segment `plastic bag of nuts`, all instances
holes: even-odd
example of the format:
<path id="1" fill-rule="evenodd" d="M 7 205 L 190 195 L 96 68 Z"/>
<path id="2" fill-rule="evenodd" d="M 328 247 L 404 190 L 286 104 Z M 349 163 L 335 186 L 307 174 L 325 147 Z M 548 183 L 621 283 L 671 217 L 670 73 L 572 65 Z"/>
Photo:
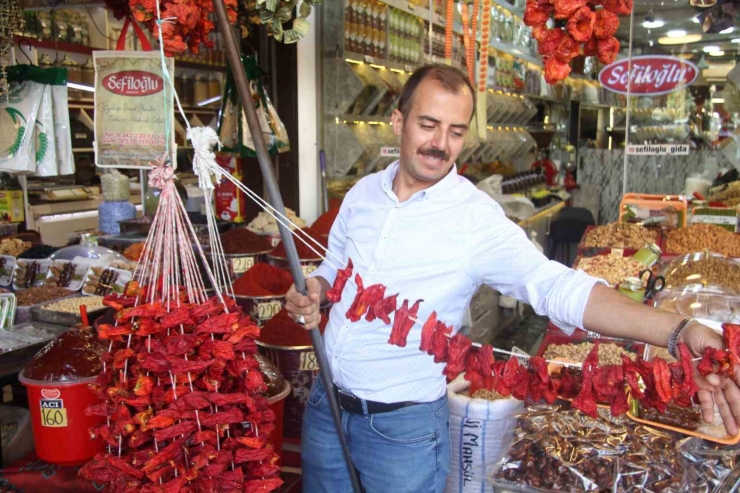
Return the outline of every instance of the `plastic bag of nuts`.
<path id="1" fill-rule="evenodd" d="M 711 493 L 717 491 L 736 491 L 732 488 L 740 479 L 740 444 L 728 446 L 716 444 L 697 438 L 693 437 L 682 440 L 678 446 L 679 457 L 684 473 L 682 477 L 681 491 L 688 491 L 698 493 Z"/>
<path id="2" fill-rule="evenodd" d="M 576 492 L 606 491 L 615 492 L 648 491 L 676 492 L 682 475 L 675 445 L 679 436 L 636 424 L 625 418 L 608 419 L 600 417 L 593 419 L 575 410 L 563 410 L 557 407 L 535 406 L 520 414 L 514 440 L 505 457 L 489 470 L 489 481 L 496 490 L 539 492 L 561 491 Z"/>

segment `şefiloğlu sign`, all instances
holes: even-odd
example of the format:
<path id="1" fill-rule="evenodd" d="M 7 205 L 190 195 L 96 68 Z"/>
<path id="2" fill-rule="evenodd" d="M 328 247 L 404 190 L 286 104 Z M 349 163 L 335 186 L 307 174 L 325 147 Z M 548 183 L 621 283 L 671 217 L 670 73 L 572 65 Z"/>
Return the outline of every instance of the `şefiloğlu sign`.
<path id="1" fill-rule="evenodd" d="M 689 155 L 689 144 L 631 144 L 627 146 L 627 155 Z"/>
<path id="2" fill-rule="evenodd" d="M 631 57 L 631 76 L 630 72 L 630 59 L 625 59 L 614 62 L 603 68 L 599 74 L 598 79 L 601 85 L 608 90 L 622 94 L 628 94 L 628 83 L 631 78 L 630 93 L 638 96 L 661 95 L 689 86 L 695 82 L 701 71 L 691 62 L 681 58 L 659 55 L 644 55 Z"/>

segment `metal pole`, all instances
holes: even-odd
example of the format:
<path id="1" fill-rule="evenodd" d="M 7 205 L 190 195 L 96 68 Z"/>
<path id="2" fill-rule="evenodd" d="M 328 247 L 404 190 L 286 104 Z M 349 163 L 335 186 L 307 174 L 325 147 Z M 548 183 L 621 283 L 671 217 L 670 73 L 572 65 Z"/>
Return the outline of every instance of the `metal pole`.
<path id="1" fill-rule="evenodd" d="M 218 24 L 224 38 L 226 53 L 246 118 L 266 187 L 270 204 L 278 212 L 285 215 L 284 206 L 258 119 L 249 88 L 249 84 L 240 57 L 234 34 L 229 24 L 223 0 L 214 0 L 214 6 Z M 326 391 L 336 429 L 350 477 L 354 493 L 362 493 L 361 483 L 353 465 L 342 427 L 341 412 L 336 394 L 334 393 L 331 372 L 321 335 L 318 330 L 311 330 L 310 334 L 315 354 L 318 360 L 320 377 Z M 293 237 L 288 227 L 279 222 L 278 226 L 290 268 L 297 291 L 303 294 L 307 293 L 306 283 L 300 265 Z"/>
<path id="2" fill-rule="evenodd" d="M 323 212 L 327 212 L 329 209 L 329 201 L 327 185 L 326 178 L 326 164 L 325 153 L 323 149 L 319 153 L 321 174 L 322 184 L 323 206 Z"/>

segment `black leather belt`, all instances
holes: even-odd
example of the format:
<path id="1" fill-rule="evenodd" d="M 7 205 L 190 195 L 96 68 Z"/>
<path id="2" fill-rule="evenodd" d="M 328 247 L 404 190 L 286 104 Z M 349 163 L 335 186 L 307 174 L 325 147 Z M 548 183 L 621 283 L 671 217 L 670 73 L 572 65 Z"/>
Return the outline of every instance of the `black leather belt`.
<path id="1" fill-rule="evenodd" d="M 399 409 L 416 405 L 419 403 L 411 402 L 386 403 L 364 400 L 350 393 L 338 389 L 337 393 L 340 406 L 342 410 L 355 414 L 377 414 L 390 412 Z M 366 407 L 362 406 L 364 401 Z"/>

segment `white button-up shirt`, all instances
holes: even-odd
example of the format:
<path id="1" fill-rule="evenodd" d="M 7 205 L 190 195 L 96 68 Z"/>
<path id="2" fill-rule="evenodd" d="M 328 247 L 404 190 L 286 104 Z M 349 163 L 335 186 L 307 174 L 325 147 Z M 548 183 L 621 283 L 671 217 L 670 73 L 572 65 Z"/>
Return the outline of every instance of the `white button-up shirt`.
<path id="1" fill-rule="evenodd" d="M 337 266 L 344 267 L 348 258 L 354 262 L 354 272 L 343 292 L 341 300 L 332 307 L 324 338 L 334 380 L 337 385 L 363 399 L 389 403 L 406 401 L 427 402 L 440 398 L 445 392 L 444 364 L 435 364 L 432 357 L 419 350 L 422 324 L 433 310 L 439 320 L 458 329 L 471 296 L 483 282 L 502 293 L 529 303 L 538 314 L 549 316 L 554 323 L 567 332 L 581 325 L 588 294 L 598 280 L 549 260 L 534 247 L 520 227 L 506 218 L 500 206 L 453 169 L 440 182 L 400 203 L 392 189 L 392 183 L 400 165 L 396 162 L 384 170 L 363 178 L 347 193 L 329 237 L 330 255 L 312 275 L 334 282 Z M 365 286 L 380 283 L 386 286 L 386 296 L 398 293 L 398 307 L 405 298 L 411 303 L 423 298 L 417 317 L 420 321 L 411 329 L 405 349 L 388 344 L 391 328 L 380 320 L 351 323 L 345 315 L 357 293 L 353 274 L 359 272 Z"/>

